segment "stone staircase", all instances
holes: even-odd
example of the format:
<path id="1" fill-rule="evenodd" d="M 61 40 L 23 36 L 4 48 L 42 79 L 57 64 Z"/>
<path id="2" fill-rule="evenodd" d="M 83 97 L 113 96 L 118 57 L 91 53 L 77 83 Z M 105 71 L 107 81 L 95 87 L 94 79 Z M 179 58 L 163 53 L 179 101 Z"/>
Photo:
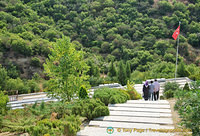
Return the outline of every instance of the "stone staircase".
<path id="1" fill-rule="evenodd" d="M 78 131 L 77 136 L 111 136 L 109 135 L 118 136 L 133 136 L 131 135 L 138 136 L 172 136 L 176 135 L 173 133 L 169 133 L 158 131 L 152 131 L 152 129 L 156 130 L 157 129 L 163 129 L 165 130 L 174 129 L 174 128 L 171 111 L 170 106 L 168 101 L 164 100 L 153 101 L 135 100 L 129 100 L 125 103 L 121 104 L 112 104 L 108 105 L 110 113 L 110 115 L 108 116 L 100 117 L 96 118 L 91 121 L 90 121 L 89 125 L 79 132 Z M 164 84 L 167 82 L 174 82 L 176 80 L 175 79 L 158 79 L 161 88 L 160 92 L 160 96 L 164 95 L 163 94 Z M 177 83 L 183 88 L 186 83 L 190 83 L 191 81 L 189 78 L 185 77 L 181 78 L 176 78 Z M 142 92 L 143 84 L 135 84 L 134 86 L 135 90 L 141 94 L 144 92 Z M 93 89 L 90 94 L 93 95 L 94 91 Z M 139 132 L 142 130 L 147 130 L 143 132 Z M 139 131 L 136 130 L 141 130 Z"/>
<path id="2" fill-rule="evenodd" d="M 84 129 L 77 133 L 77 136 L 107 136 L 111 135 L 116 136 L 127 136 L 131 135 L 138 136 L 173 136 L 174 134 L 172 133 L 154 132 L 150 130 L 155 129 L 174 129 L 172 118 L 171 110 L 170 107 L 169 102 L 165 100 L 153 101 L 134 100 L 130 100 L 123 104 L 111 104 L 108 106 L 110 111 L 110 115 L 108 116 L 100 117 L 93 119 L 95 120 L 90 121 L 89 126 L 85 127 Z M 108 127 L 112 127 L 114 131 L 112 134 L 108 134 L 107 129 Z M 139 132 L 140 129 L 144 131 L 146 132 Z M 130 130 L 131 130 L 133 131 L 131 133 Z M 125 132 L 125 131 L 129 131 L 129 132 Z"/>

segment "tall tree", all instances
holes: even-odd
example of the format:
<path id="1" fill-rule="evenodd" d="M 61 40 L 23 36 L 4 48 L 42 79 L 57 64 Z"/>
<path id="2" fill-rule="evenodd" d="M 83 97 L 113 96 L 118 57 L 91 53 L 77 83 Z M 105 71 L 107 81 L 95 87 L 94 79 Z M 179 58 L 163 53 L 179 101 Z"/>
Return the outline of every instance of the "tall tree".
<path id="1" fill-rule="evenodd" d="M 0 63 L 0 89 L 3 90 L 5 89 L 7 78 L 8 80 L 7 72 L 5 68 L 4 69 Z"/>
<path id="2" fill-rule="evenodd" d="M 126 62 L 126 70 L 127 78 L 130 78 L 131 72 L 130 63 L 128 62 Z"/>
<path id="3" fill-rule="evenodd" d="M 112 60 L 109 68 L 109 69 L 108 73 L 109 71 L 108 75 L 111 77 L 113 77 L 117 76 L 116 67 L 115 69 L 114 62 Z"/>
<path id="4" fill-rule="evenodd" d="M 58 40 L 57 41 L 53 46 L 51 49 L 51 54 L 50 54 L 48 59 L 46 59 L 46 64 L 44 64 L 44 69 L 46 74 L 50 77 L 49 84 L 49 90 L 51 90 L 51 92 L 49 92 L 49 94 L 63 101 L 71 101 L 74 97 L 78 96 L 78 92 L 81 85 L 86 85 L 87 87 L 88 83 L 86 81 L 88 77 L 86 74 L 89 68 L 86 63 L 83 59 L 83 51 L 78 51 L 75 49 L 75 45 L 70 42 L 70 38 L 66 37 L 63 36 L 63 38 Z"/>
<path id="5" fill-rule="evenodd" d="M 119 65 L 118 74 L 118 79 L 121 84 L 124 85 L 127 83 L 127 76 L 125 67 L 123 61 L 120 61 Z"/>
<path id="6" fill-rule="evenodd" d="M 88 75 L 93 76 L 95 75 L 95 71 L 96 71 L 95 67 L 92 61 L 88 61 L 89 71 L 87 73 Z"/>

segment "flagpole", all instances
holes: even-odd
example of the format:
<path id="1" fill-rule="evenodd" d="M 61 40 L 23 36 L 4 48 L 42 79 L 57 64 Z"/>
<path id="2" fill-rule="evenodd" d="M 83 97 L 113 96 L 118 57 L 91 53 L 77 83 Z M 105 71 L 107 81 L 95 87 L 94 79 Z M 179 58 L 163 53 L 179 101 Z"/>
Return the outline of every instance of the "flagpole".
<path id="1" fill-rule="evenodd" d="M 177 44 L 177 48 L 176 59 L 176 63 L 175 76 L 175 81 L 176 83 L 177 70 L 178 57 L 178 53 L 179 43 L 179 37 L 180 33 L 178 36 Z M 179 27 L 181 23 L 179 20 Z"/>

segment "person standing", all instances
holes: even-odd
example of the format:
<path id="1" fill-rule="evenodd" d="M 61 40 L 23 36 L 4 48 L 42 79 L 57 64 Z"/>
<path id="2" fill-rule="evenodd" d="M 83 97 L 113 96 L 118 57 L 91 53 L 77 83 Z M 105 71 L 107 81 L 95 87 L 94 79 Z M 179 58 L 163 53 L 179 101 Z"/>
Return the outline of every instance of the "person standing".
<path id="1" fill-rule="evenodd" d="M 154 99 L 155 101 L 159 99 L 159 97 L 160 85 L 157 80 L 156 78 L 154 81 Z"/>
<path id="2" fill-rule="evenodd" d="M 149 82 L 151 83 L 149 86 L 149 100 L 152 100 L 153 102 L 153 98 L 155 101 L 154 92 L 154 86 L 153 81 Z"/>
<path id="3" fill-rule="evenodd" d="M 148 81 L 145 81 L 144 85 L 143 86 L 143 97 L 145 101 L 147 101 L 149 97 L 149 88 Z"/>

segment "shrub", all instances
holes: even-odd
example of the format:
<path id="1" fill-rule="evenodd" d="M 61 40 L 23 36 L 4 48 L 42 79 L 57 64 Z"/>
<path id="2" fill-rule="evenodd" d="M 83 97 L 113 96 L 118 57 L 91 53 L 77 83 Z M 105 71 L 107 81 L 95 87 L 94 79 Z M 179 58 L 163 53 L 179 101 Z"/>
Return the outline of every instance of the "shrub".
<path id="1" fill-rule="evenodd" d="M 106 106 L 110 103 L 114 104 L 115 103 L 125 103 L 129 98 L 130 100 L 130 95 L 125 91 L 123 91 L 119 89 L 104 88 L 100 88 L 102 89 L 95 90 L 93 98 L 97 98 L 101 100 Z"/>
<path id="2" fill-rule="evenodd" d="M 129 83 L 129 80 L 127 83 L 127 91 L 130 96 L 131 101 L 132 100 L 135 100 L 142 99 L 142 96 L 137 92 L 133 86 L 135 85 Z"/>
<path id="3" fill-rule="evenodd" d="M 40 59 L 36 57 L 33 57 L 31 60 L 30 65 L 36 67 L 40 67 L 41 65 Z"/>
<path id="4" fill-rule="evenodd" d="M 36 126 L 33 126 L 28 129 L 28 132 L 32 135 L 37 135 L 35 136 L 44 135 L 49 135 L 56 136 L 60 135 L 75 136 L 76 134 L 80 129 L 81 122 L 79 118 L 79 117 L 73 115 L 71 116 L 67 116 L 64 118 L 60 120 L 54 119 L 56 120 L 45 119 L 38 121 Z"/>
<path id="5" fill-rule="evenodd" d="M 26 56 L 31 56 L 32 54 L 32 50 L 31 46 L 29 46 L 23 39 L 19 39 L 17 40 L 13 40 L 12 43 L 12 48 L 13 50 Z"/>
<path id="6" fill-rule="evenodd" d="M 120 89 L 118 90 L 123 93 L 125 96 L 126 94 L 126 99 L 128 100 L 132 99 L 131 98 L 129 94 L 126 90 Z"/>
<path id="7" fill-rule="evenodd" d="M 7 103 L 9 100 L 8 96 L 7 95 L 3 95 L 5 94 L 1 91 L 0 92 L 0 114 L 5 114 L 7 110 L 7 106 L 6 108 Z M 0 124 L 1 124 L 1 123 L 0 122 Z"/>
<path id="8" fill-rule="evenodd" d="M 79 99 L 84 99 L 89 98 L 86 88 L 83 86 L 82 85 L 79 91 Z"/>
<path id="9" fill-rule="evenodd" d="M 74 103 L 71 109 L 72 110 L 72 114 L 79 115 L 83 117 L 85 117 L 89 120 L 90 120 L 97 117 L 102 116 L 110 115 L 109 114 L 108 106 L 107 108 L 100 100 L 90 99 L 84 99 L 86 100 L 81 100 Z"/>
<path id="10" fill-rule="evenodd" d="M 200 80 L 196 81 L 195 81 L 191 83 L 191 88 L 192 90 L 196 90 L 200 89 Z"/>
<path id="11" fill-rule="evenodd" d="M 164 92 L 168 92 L 166 91 L 171 90 L 175 91 L 179 89 L 179 84 L 175 82 L 167 82 L 166 84 L 165 82 L 164 88 Z"/>
<path id="12" fill-rule="evenodd" d="M 193 90 L 191 91 L 183 90 L 176 93 L 176 97 L 179 99 L 176 102 L 175 106 L 175 110 L 178 110 L 178 112 L 181 118 L 182 118 L 182 122 L 181 124 L 188 128 L 192 130 L 192 135 L 194 136 L 198 136 L 200 133 L 200 99 L 200 90 Z"/>
<path id="13" fill-rule="evenodd" d="M 24 82 L 19 78 L 15 79 L 11 79 L 7 80 L 6 86 L 5 89 L 8 90 L 18 90 L 18 93 L 21 94 L 28 93 L 28 92 L 30 88 L 26 85 L 24 85 Z"/>
<path id="14" fill-rule="evenodd" d="M 27 83 L 28 86 L 32 94 L 34 92 L 39 92 L 40 90 L 38 83 L 37 83 L 33 80 L 29 80 Z"/>
<path id="15" fill-rule="evenodd" d="M 106 106 L 99 106 L 97 107 L 96 107 L 92 113 L 92 115 L 95 119 L 95 117 L 99 117 L 107 115 L 109 115 L 109 109 L 107 108 L 104 107 Z"/>
<path id="16" fill-rule="evenodd" d="M 89 78 L 89 82 L 91 86 L 98 86 L 98 85 L 103 83 L 103 78 L 101 78 L 92 76 Z"/>
<path id="17" fill-rule="evenodd" d="M 174 91 L 172 90 L 167 90 L 169 91 L 164 92 L 164 97 L 168 99 L 169 98 L 173 98 L 174 96 Z"/>
<path id="18" fill-rule="evenodd" d="M 186 83 L 183 88 L 183 90 L 188 90 L 189 91 L 190 90 L 189 85 L 190 84 Z"/>
<path id="19" fill-rule="evenodd" d="M 164 89 L 164 97 L 168 99 L 169 98 L 173 98 L 174 97 L 174 93 L 178 90 L 179 90 L 179 84 L 175 82 L 167 82 L 166 84 L 165 82 Z"/>
<path id="20" fill-rule="evenodd" d="M 160 96 L 160 100 L 164 100 L 164 96 Z"/>

